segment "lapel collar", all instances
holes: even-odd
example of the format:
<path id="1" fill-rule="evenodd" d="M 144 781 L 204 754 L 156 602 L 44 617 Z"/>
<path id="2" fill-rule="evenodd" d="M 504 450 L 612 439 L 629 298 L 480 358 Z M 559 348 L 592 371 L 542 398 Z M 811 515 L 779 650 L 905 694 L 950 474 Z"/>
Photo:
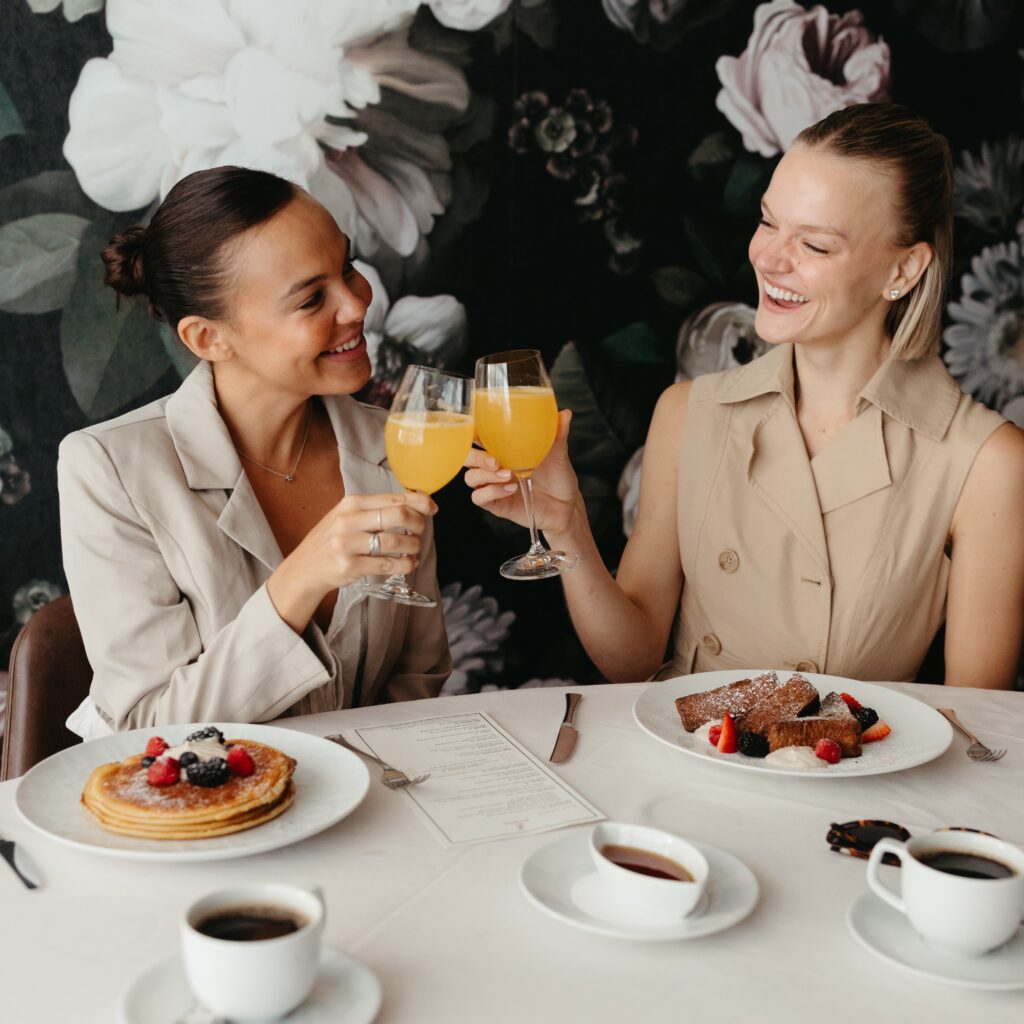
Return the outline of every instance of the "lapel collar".
<path id="1" fill-rule="evenodd" d="M 743 402 L 768 394 L 775 393 L 781 395 L 795 416 L 793 352 L 792 344 L 777 344 L 761 357 L 736 371 L 731 372 L 721 378 L 724 386 L 719 394 L 713 396 L 719 403 L 728 404 Z"/>
<path id="2" fill-rule="evenodd" d="M 892 418 L 936 441 L 940 441 L 944 438 L 962 396 L 961 390 L 937 355 L 921 360 L 903 361 L 892 358 L 886 359 L 860 393 L 861 403 L 870 403 Z"/>
<path id="3" fill-rule="evenodd" d="M 782 394 L 770 401 L 766 414 L 755 427 L 751 438 L 748 462 L 748 480 L 761 497 L 788 526 L 828 579 L 831 574 L 819 500 L 803 440 L 796 418 Z"/>
<path id="4" fill-rule="evenodd" d="M 189 486 L 193 490 L 234 488 L 242 472 L 242 465 L 217 407 L 211 364 L 203 360 L 189 375 L 178 389 L 167 401 L 165 413 L 169 431 Z"/>
<path id="5" fill-rule="evenodd" d="M 386 467 L 386 453 L 384 443 L 384 425 L 388 411 L 359 403 L 349 395 L 322 397 L 338 443 L 341 468 L 346 494 L 365 493 L 380 493 L 399 489 Z"/>
<path id="6" fill-rule="evenodd" d="M 883 417 L 881 409 L 869 404 L 833 438 L 810 463 L 816 485 L 822 515 L 891 485 L 892 479 L 883 437 Z"/>

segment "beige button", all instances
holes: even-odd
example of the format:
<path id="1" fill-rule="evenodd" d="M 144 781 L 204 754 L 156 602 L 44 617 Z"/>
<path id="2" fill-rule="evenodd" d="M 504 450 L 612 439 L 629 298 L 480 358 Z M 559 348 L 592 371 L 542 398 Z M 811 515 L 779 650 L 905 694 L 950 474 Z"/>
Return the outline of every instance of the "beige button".
<path id="1" fill-rule="evenodd" d="M 803 672 L 818 673 L 818 667 L 814 661 L 806 660 L 802 660 L 797 663 L 796 668 L 797 672 Z"/>
<path id="2" fill-rule="evenodd" d="M 720 553 L 718 560 L 720 568 L 725 572 L 730 574 L 735 572 L 738 568 L 739 564 L 739 556 L 733 549 L 726 549 Z"/>
<path id="3" fill-rule="evenodd" d="M 703 647 L 708 651 L 714 655 L 720 654 L 722 647 L 720 640 L 713 634 L 708 634 L 703 637 L 701 642 Z"/>

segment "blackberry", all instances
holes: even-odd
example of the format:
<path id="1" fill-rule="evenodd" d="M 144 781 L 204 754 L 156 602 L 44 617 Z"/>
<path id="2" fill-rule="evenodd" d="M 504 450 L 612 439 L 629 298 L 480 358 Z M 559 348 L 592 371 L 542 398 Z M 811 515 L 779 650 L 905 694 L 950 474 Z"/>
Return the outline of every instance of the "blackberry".
<path id="1" fill-rule="evenodd" d="M 763 735 L 750 731 L 740 733 L 738 740 L 738 751 L 743 754 L 750 757 L 763 758 L 769 753 L 769 747 L 767 739 Z"/>
<path id="2" fill-rule="evenodd" d="M 147 768 L 157 759 L 151 755 L 147 755 L 142 758 L 141 764 L 143 768 Z"/>
<path id="3" fill-rule="evenodd" d="M 215 787 L 221 785 L 228 780 L 230 774 L 226 760 L 222 758 L 213 758 L 206 761 L 198 761 L 188 766 L 186 770 L 188 781 L 194 785 L 204 787 Z"/>
<path id="4" fill-rule="evenodd" d="M 214 738 L 223 745 L 224 739 L 223 733 L 220 730 L 213 726 L 207 726 L 192 733 L 186 737 L 186 742 Z"/>
<path id="5" fill-rule="evenodd" d="M 184 768 L 185 768 L 199 760 L 198 755 L 191 751 L 184 751 L 179 758 L 179 765 Z"/>
<path id="6" fill-rule="evenodd" d="M 878 721 L 878 714 L 874 709 L 867 707 L 861 707 L 851 712 L 860 724 L 862 730 L 867 730 Z"/>

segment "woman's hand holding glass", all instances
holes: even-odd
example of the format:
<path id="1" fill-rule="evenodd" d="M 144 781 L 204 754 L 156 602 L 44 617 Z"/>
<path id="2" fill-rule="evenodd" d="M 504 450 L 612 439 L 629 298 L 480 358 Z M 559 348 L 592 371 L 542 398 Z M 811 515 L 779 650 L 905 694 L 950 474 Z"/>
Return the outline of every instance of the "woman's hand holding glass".
<path id="1" fill-rule="evenodd" d="M 268 582 L 268 591 L 279 616 L 297 631 L 302 631 L 325 596 L 335 589 L 349 585 L 366 576 L 413 572 L 418 566 L 423 534 L 437 507 L 428 495 L 407 492 L 347 495 L 316 524 L 273 573 Z"/>
<path id="2" fill-rule="evenodd" d="M 576 475 L 569 458 L 567 444 L 571 412 L 563 409 L 559 414 L 558 432 L 549 453 L 532 473 L 534 510 L 537 528 L 551 537 L 569 534 L 582 503 Z M 511 470 L 500 468 L 498 461 L 484 450 L 473 448 L 466 461 L 465 483 L 472 489 L 472 502 L 493 514 L 527 528 L 530 524 L 521 488 Z"/>

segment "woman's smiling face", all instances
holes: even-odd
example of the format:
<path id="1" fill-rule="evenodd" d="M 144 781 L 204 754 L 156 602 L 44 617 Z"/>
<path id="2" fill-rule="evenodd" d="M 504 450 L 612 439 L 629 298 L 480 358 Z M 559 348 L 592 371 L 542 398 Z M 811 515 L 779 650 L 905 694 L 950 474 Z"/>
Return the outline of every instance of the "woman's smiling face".
<path id="1" fill-rule="evenodd" d="M 895 276 L 902 252 L 894 243 L 895 208 L 891 194 L 896 184 L 890 175 L 863 162 L 797 144 L 781 159 L 762 202 L 762 218 L 747 250 L 760 288 L 755 323 L 757 334 L 769 343 L 793 342 L 830 347 L 856 335 L 877 336 L 884 328 L 889 285 Z"/>
<path id="2" fill-rule="evenodd" d="M 363 330 L 364 320 L 373 293 L 370 284 L 353 266 L 349 241 L 328 212 L 302 192 L 266 222 L 248 231 L 224 257 L 228 270 L 229 316 L 220 327 L 231 352 L 231 373 L 244 372 L 276 388 L 303 394 L 345 394 L 357 391 L 368 382 L 371 372 Z"/>

